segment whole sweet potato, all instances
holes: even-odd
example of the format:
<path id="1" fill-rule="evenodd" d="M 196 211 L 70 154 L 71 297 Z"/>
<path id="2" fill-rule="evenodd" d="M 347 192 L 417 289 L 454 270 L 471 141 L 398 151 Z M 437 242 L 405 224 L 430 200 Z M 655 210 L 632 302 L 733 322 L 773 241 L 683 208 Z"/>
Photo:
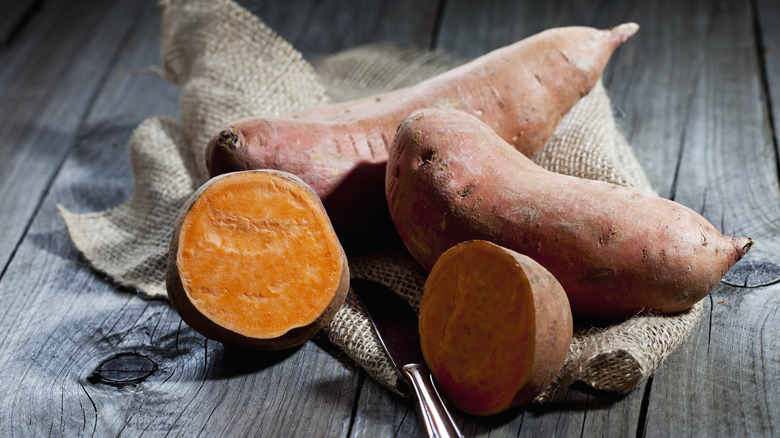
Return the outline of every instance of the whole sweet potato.
<path id="1" fill-rule="evenodd" d="M 572 316 L 567 297 L 559 282 L 543 267 L 528 257 L 485 241 L 474 240 L 451 247 L 439 258 L 426 282 L 421 302 L 419 327 L 422 350 L 427 364 L 450 402 L 463 411 L 475 415 L 491 415 L 528 402 L 548 387 L 563 367 L 571 340 L 573 327 Z"/>
<path id="2" fill-rule="evenodd" d="M 383 193 L 384 170 L 391 141 L 399 124 L 413 110 L 428 107 L 454 107 L 479 117 L 502 137 L 528 156 L 534 155 L 549 139 L 562 117 L 594 86 L 614 50 L 637 31 L 638 25 L 630 23 L 607 30 L 579 27 L 556 28 L 543 32 L 487 54 L 459 67 L 410 87 L 358 100 L 330 105 L 280 117 L 251 117 L 233 121 L 211 139 L 207 149 L 207 165 L 211 176 L 233 171 L 263 168 L 279 169 L 296 174 L 309 184 L 321 198 L 340 236 L 344 238 L 369 230 L 375 233 L 377 221 L 389 223 Z"/>
<path id="3" fill-rule="evenodd" d="M 533 258 L 552 273 L 564 287 L 575 316 L 591 318 L 624 316 L 640 312 L 674 313 L 688 308 L 708 294 L 732 266 L 752 246 L 752 239 L 725 237 L 699 214 L 673 201 L 643 194 L 628 188 L 549 172 L 515 150 L 480 120 L 464 112 L 450 109 L 427 109 L 415 112 L 400 126 L 392 147 L 386 174 L 386 192 L 390 212 L 396 228 L 409 251 L 425 269 L 430 269 L 442 252 L 463 241 L 477 239 L 487 240 Z"/>

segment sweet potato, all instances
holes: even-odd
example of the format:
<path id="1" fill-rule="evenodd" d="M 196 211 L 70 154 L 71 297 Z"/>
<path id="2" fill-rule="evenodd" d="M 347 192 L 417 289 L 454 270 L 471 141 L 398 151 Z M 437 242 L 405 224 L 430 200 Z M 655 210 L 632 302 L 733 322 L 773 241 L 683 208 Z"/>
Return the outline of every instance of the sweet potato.
<path id="1" fill-rule="evenodd" d="M 421 302 L 419 326 L 421 345 L 426 362 L 447 398 L 460 410 L 473 415 L 491 415 L 530 401 L 550 384 L 563 367 L 571 340 L 573 327 L 572 316 L 566 294 L 558 281 L 543 267 L 528 257 L 485 241 L 476 240 L 459 244 L 444 252 L 433 267 L 426 282 Z"/>
<path id="2" fill-rule="evenodd" d="M 475 239 L 488 240 L 531 257 L 551 272 L 565 288 L 575 316 L 586 318 L 611 318 L 642 312 L 675 313 L 688 308 L 708 294 L 752 245 L 752 239 L 725 237 L 701 215 L 675 202 L 612 184 L 557 174 L 543 169 L 515 150 L 478 119 L 464 112 L 450 109 L 427 109 L 413 113 L 399 128 L 387 166 L 386 191 L 390 213 L 398 232 L 410 252 L 425 269 L 430 269 L 442 253 L 459 242 Z"/>
<path id="3" fill-rule="evenodd" d="M 166 284 L 170 301 L 187 324 L 208 338 L 227 343 L 263 350 L 278 350 L 303 343 L 331 320 L 346 298 L 349 286 L 349 272 L 345 255 L 318 197 L 303 181 L 293 175 L 278 171 L 258 170 L 226 174 L 212 179 L 194 193 L 180 213 L 173 233 L 168 260 Z"/>
<path id="4" fill-rule="evenodd" d="M 607 30 L 579 27 L 551 29 L 485 55 L 443 74 L 410 87 L 358 100 L 330 105 L 280 117 L 252 117 L 236 120 L 214 135 L 207 148 L 207 166 L 211 176 L 233 171 L 260 168 L 280 169 L 296 174 L 309 184 L 322 199 L 337 231 L 342 238 L 372 232 L 384 221 L 389 225 L 383 193 L 384 172 L 390 143 L 399 124 L 413 110 L 426 107 L 456 107 L 479 117 L 523 153 L 532 156 L 547 142 L 561 119 L 596 83 L 614 49 L 636 32 L 638 25 L 630 23 Z"/>

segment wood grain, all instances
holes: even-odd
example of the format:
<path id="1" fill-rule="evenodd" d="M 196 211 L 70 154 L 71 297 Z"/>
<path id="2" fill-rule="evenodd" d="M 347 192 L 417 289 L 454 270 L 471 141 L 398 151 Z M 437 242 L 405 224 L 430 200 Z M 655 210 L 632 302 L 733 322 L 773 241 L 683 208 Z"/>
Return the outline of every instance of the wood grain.
<path id="1" fill-rule="evenodd" d="M 289 42 L 309 60 L 314 60 L 326 54 L 333 53 L 371 42 L 388 41 L 403 47 L 408 46 L 427 48 L 431 46 L 439 5 L 439 0 L 425 0 L 419 1 L 409 0 L 397 1 L 387 0 L 364 2 L 351 2 L 347 0 L 326 0 L 314 2 L 307 0 L 241 0 L 237 2 L 257 15 L 267 24 Z"/>
<path id="2" fill-rule="evenodd" d="M 11 44 L 13 38 L 23 31 L 27 23 L 32 16 L 36 14 L 42 2 L 41 0 L 22 0 L 18 1 L 8 1 L 0 3 L 0 33 L 0 47 L 7 46 Z"/>
<path id="3" fill-rule="evenodd" d="M 6 266 L 65 156 L 74 143 L 77 130 L 115 59 L 117 51 L 137 16 L 137 10 L 133 2 L 86 1 L 78 2 L 51 0 L 33 17 L 11 47 L 0 54 L 0 117 L 3 121 L 0 128 L 0 203 L 4 207 L 0 211 L 0 266 Z"/>
<path id="4" fill-rule="evenodd" d="M 719 2 L 710 8 L 697 39 L 701 56 L 683 127 L 682 148 L 674 193 L 677 201 L 696 209 L 727 234 L 752 236 L 758 242 L 747 258 L 759 257 L 777 263 L 779 206 L 777 200 L 778 188 L 775 145 L 772 140 L 762 80 L 759 48 L 756 44 L 753 13 L 749 4 Z M 778 421 L 772 413 L 780 412 L 776 375 L 779 362 L 776 352 L 780 344 L 776 336 L 767 335 L 780 324 L 777 308 L 779 287 L 775 284 L 766 287 L 744 288 L 722 285 L 710 295 L 703 319 L 681 354 L 674 356 L 653 381 L 646 426 L 647 436 L 770 436 L 778 431 Z M 677 421 L 669 422 L 668 416 L 675 412 Z"/>
<path id="5" fill-rule="evenodd" d="M 773 141 L 776 149 L 778 145 L 778 132 L 780 132 L 780 13 L 780 3 L 772 0 L 756 0 L 753 12 L 755 33 L 759 50 L 758 54 L 763 73 L 764 84 L 767 94 L 767 104 L 770 112 L 772 124 Z"/>

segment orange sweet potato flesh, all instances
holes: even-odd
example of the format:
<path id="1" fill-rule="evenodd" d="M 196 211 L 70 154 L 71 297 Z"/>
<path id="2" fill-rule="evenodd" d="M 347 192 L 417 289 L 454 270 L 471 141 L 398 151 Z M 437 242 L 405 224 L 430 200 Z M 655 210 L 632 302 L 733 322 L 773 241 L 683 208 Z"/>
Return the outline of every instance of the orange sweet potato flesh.
<path id="1" fill-rule="evenodd" d="M 169 255 L 166 285 L 171 302 L 187 324 L 208 338 L 262 350 L 275 350 L 299 345 L 309 339 L 333 317 L 345 300 L 348 289 L 349 275 L 346 257 L 317 195 L 299 178 L 283 172 L 258 170 L 227 174 L 212 179 L 196 192 L 182 210 L 173 233 Z"/>
<path id="2" fill-rule="evenodd" d="M 487 240 L 529 256 L 549 270 L 565 288 L 575 316 L 585 318 L 615 318 L 642 312 L 674 313 L 687 309 L 708 294 L 752 245 L 752 239 L 725 237 L 701 215 L 678 203 L 623 187 L 549 172 L 515 150 L 483 123 L 467 113 L 450 109 L 426 109 L 414 113 L 400 126 L 387 167 L 386 191 L 389 209 L 397 230 L 410 252 L 425 269 L 430 269 L 443 252 L 462 241 L 477 239 Z"/>
<path id="3" fill-rule="evenodd" d="M 430 369 L 447 398 L 460 410 L 473 415 L 492 415 L 530 401 L 550 384 L 563 367 L 572 336 L 572 316 L 566 294 L 558 281 L 543 267 L 528 257 L 485 241 L 475 240 L 457 245 L 445 252 L 434 265 L 426 284 L 421 302 L 419 328 L 423 353 Z"/>
<path id="4" fill-rule="evenodd" d="M 595 85 L 614 50 L 637 31 L 638 25 L 629 23 L 607 30 L 586 27 L 570 27 L 551 29 L 496 50 L 450 71 L 410 87 L 358 100 L 330 105 L 280 117 L 249 117 L 234 121 L 213 136 L 208 146 L 206 159 L 210 176 L 240 170 L 266 168 L 279 169 L 296 174 L 309 184 L 320 196 L 342 240 L 376 234 L 381 227 L 390 225 L 384 198 L 384 171 L 391 141 L 398 126 L 413 110 L 428 107 L 454 107 L 477 116 L 525 155 L 532 156 L 543 147 L 564 115 Z"/>

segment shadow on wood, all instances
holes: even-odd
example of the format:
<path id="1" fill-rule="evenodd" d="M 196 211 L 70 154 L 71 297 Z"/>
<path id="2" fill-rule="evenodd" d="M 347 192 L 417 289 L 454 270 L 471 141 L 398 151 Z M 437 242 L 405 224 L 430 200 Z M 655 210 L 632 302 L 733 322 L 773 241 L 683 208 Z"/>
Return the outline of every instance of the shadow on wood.
<path id="1" fill-rule="evenodd" d="M 276 351 L 260 351 L 221 343 L 222 347 L 222 356 L 216 359 L 221 362 L 221 367 L 217 369 L 218 373 L 214 375 L 207 376 L 207 378 L 214 379 L 230 378 L 245 375 L 253 374 L 278 364 L 284 361 L 292 356 L 302 348 L 302 345 L 287 349 Z"/>

